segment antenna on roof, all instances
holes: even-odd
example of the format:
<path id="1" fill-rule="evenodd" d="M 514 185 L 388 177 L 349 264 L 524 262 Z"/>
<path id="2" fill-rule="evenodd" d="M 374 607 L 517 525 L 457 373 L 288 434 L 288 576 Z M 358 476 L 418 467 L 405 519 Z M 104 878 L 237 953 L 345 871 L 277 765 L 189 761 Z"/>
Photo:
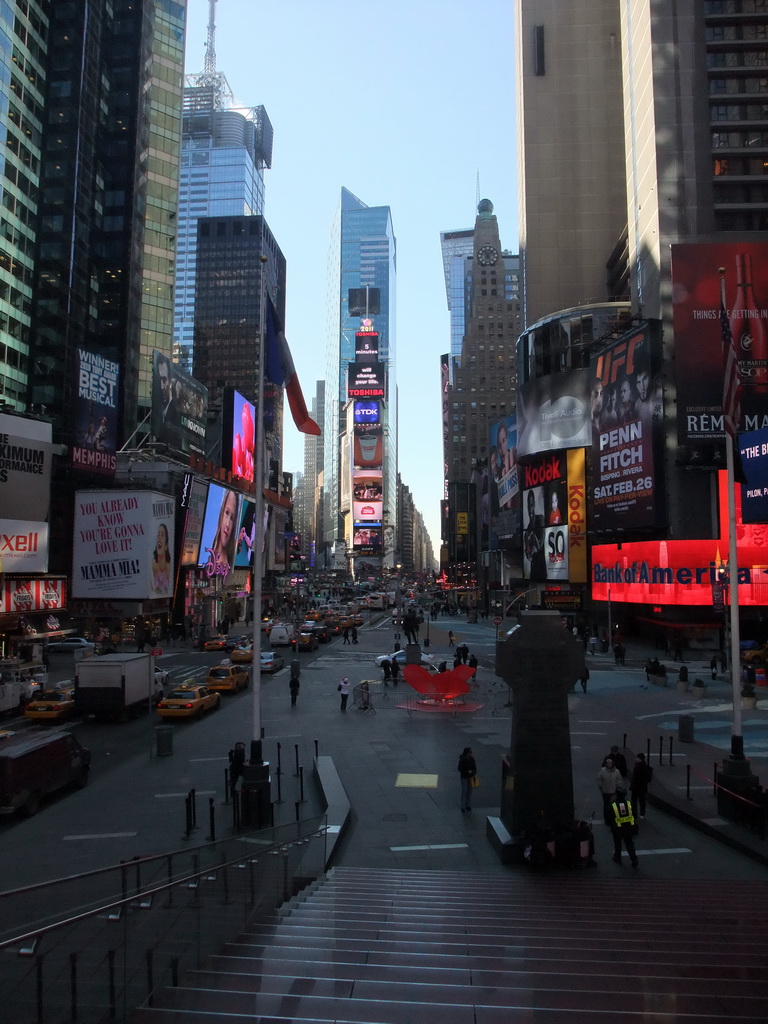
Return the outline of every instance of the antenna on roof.
<path id="1" fill-rule="evenodd" d="M 476 176 L 476 208 L 479 204 L 480 200 L 480 186 L 479 171 L 479 167 Z"/>
<path id="2" fill-rule="evenodd" d="M 209 74 L 216 74 L 215 29 L 215 7 L 218 0 L 209 0 L 209 17 L 207 30 L 206 49 L 204 61 L 204 73 Z"/>

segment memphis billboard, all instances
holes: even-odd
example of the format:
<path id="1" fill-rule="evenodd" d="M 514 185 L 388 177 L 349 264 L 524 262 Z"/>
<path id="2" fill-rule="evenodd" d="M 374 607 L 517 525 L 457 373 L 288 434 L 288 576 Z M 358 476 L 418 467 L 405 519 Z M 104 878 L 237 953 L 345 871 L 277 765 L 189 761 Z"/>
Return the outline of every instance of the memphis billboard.
<path id="1" fill-rule="evenodd" d="M 72 448 L 72 463 L 75 468 L 108 477 L 113 477 L 115 472 L 118 428 L 118 399 L 120 392 L 120 364 L 84 349 L 77 347 L 75 354 L 75 367 L 76 381 L 74 410 L 75 438 Z"/>

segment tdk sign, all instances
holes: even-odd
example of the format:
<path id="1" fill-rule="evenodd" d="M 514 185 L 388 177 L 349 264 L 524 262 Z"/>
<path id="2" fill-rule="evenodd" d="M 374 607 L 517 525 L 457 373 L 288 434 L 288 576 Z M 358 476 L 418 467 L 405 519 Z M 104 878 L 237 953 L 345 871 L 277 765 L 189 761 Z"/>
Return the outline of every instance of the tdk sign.
<path id="1" fill-rule="evenodd" d="M 379 423 L 379 404 L 375 402 L 355 401 L 353 413 L 355 423 Z"/>

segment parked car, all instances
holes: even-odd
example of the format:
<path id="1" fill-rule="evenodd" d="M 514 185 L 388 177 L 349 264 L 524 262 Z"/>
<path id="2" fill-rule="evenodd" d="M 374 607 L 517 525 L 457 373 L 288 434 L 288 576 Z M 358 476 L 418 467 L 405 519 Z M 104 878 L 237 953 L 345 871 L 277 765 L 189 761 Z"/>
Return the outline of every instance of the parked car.
<path id="1" fill-rule="evenodd" d="M 206 682 L 208 689 L 217 692 L 236 692 L 247 687 L 248 683 L 248 672 L 238 665 L 222 663 L 210 669 Z"/>
<path id="2" fill-rule="evenodd" d="M 406 653 L 403 649 L 391 654 L 387 654 L 376 657 L 375 664 L 380 668 L 384 660 L 396 660 L 401 668 L 406 662 Z M 420 663 L 425 666 L 434 666 L 434 655 L 421 653 L 420 658 Z"/>
<path id="3" fill-rule="evenodd" d="M 74 689 L 67 690 L 49 690 L 39 694 L 24 707 L 24 716 L 39 722 L 51 721 L 57 721 L 68 717 L 74 709 Z"/>
<path id="4" fill-rule="evenodd" d="M 263 673 L 275 673 L 284 667 L 284 660 L 282 656 L 276 652 L 272 651 L 262 651 L 260 655 L 260 671 Z"/>
<path id="5" fill-rule="evenodd" d="M 169 692 L 158 705 L 157 712 L 161 717 L 193 717 L 200 718 L 207 711 L 217 709 L 220 705 L 221 698 L 219 693 L 211 692 L 206 685 L 183 685 Z"/>
<path id="6" fill-rule="evenodd" d="M 68 785 L 83 788 L 87 783 L 91 759 L 90 751 L 82 747 L 76 738 L 65 731 L 41 731 L 28 730 L 15 735 L 9 735 L 0 741 L 0 815 L 11 814 L 18 809 L 26 817 L 35 814 L 45 796 Z"/>
<path id="7" fill-rule="evenodd" d="M 319 641 L 313 630 L 308 632 L 301 632 L 296 636 L 292 642 L 292 646 L 299 651 L 314 651 L 319 647 Z"/>
<path id="8" fill-rule="evenodd" d="M 78 636 L 70 636 L 48 643 L 48 652 L 60 652 L 84 650 L 95 650 L 95 643 Z"/>

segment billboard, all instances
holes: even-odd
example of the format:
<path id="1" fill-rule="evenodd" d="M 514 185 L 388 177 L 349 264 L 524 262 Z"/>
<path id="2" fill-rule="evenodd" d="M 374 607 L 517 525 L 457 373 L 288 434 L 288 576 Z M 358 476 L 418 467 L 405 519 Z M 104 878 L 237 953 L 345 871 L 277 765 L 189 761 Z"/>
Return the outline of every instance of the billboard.
<path id="1" fill-rule="evenodd" d="M 371 555 L 376 555 L 380 556 L 382 553 L 382 532 L 381 528 L 369 527 L 355 527 L 353 531 L 352 544 L 354 554 Z"/>
<path id="2" fill-rule="evenodd" d="M 379 355 L 379 333 L 370 329 L 370 321 L 364 321 L 364 328 L 368 325 L 368 329 L 357 331 L 355 335 L 355 361 L 361 363 L 373 363 L 378 361 Z"/>
<path id="3" fill-rule="evenodd" d="M 380 406 L 378 402 L 374 400 L 372 401 L 355 401 L 353 404 L 353 422 L 357 424 L 374 423 L 379 423 L 380 419 Z"/>
<path id="4" fill-rule="evenodd" d="M 50 423 L 0 413 L 0 527 L 0 572 L 46 572 L 48 567 L 48 523 L 52 454 L 52 429 Z"/>
<path id="5" fill-rule="evenodd" d="M 76 376 L 74 418 L 74 439 L 72 447 L 72 462 L 74 467 L 112 478 L 115 472 L 118 425 L 118 397 L 120 393 L 120 364 L 84 349 L 77 347 L 75 354 L 75 372 Z"/>
<path id="6" fill-rule="evenodd" d="M 208 389 L 171 362 L 169 358 L 157 350 L 153 350 L 153 370 L 151 432 L 157 439 L 175 450 L 185 453 L 204 454 L 207 417 Z"/>
<path id="7" fill-rule="evenodd" d="M 655 526 L 663 508 L 655 457 L 663 445 L 663 392 L 661 382 L 661 343 L 658 331 L 646 323 L 637 329 L 625 333 L 602 348 L 593 356 L 591 365 L 591 526 L 596 529 L 632 529 Z"/>
<path id="8" fill-rule="evenodd" d="M 496 499 L 498 508 L 503 508 L 512 505 L 513 500 L 518 493 L 518 473 L 516 443 L 517 439 L 516 418 L 513 414 L 490 426 L 490 453 L 489 462 L 492 493 L 495 488 Z"/>
<path id="9" fill-rule="evenodd" d="M 520 468 L 524 515 L 523 532 L 523 577 L 534 582 L 553 581 L 587 582 L 586 538 L 585 459 L 583 448 L 549 454 Z"/>
<path id="10" fill-rule="evenodd" d="M 574 447 L 583 447 L 591 443 L 589 409 L 589 370 L 577 369 L 540 378 L 520 385 L 517 394 L 517 454 L 521 457 Z"/>
<path id="11" fill-rule="evenodd" d="M 729 326 L 738 352 L 741 383 L 741 430 L 752 431 L 768 426 L 768 243 L 742 241 L 737 243 L 681 244 L 671 246 L 671 261 L 675 363 L 678 411 L 678 439 L 680 444 L 694 447 L 723 438 L 722 402 L 723 396 L 723 368 L 720 281 L 719 268 L 724 268 L 725 303 Z"/>
<path id="12" fill-rule="evenodd" d="M 354 470 L 352 474 L 353 482 L 353 501 L 358 502 L 383 501 L 383 495 L 382 474 L 380 470 L 361 470 Z"/>
<path id="13" fill-rule="evenodd" d="M 197 566 L 208 487 L 207 482 L 195 479 L 190 473 L 185 476 L 181 506 L 186 510 L 186 514 L 180 560 L 181 564 L 185 566 Z"/>
<path id="14" fill-rule="evenodd" d="M 768 428 L 757 431 L 746 432 L 738 436 L 742 465 L 749 484 L 741 486 L 742 514 L 742 522 L 751 524 L 768 523 Z"/>
<path id="15" fill-rule="evenodd" d="M 5 576 L 0 583 L 0 614 L 20 614 L 41 611 L 59 611 L 67 608 L 67 578 L 27 578 L 23 577 L 11 578 Z"/>
<path id="16" fill-rule="evenodd" d="M 232 490 L 211 482 L 208 489 L 198 559 L 198 565 L 204 568 L 209 578 L 216 575 L 226 577 L 234 567 L 240 521 L 240 500 L 238 494 Z"/>
<path id="17" fill-rule="evenodd" d="M 713 607 L 713 587 L 719 580 L 718 571 L 728 556 L 727 474 L 722 470 L 718 474 L 718 489 L 720 537 L 701 540 L 659 541 L 598 545 L 592 547 L 591 591 L 594 599 L 647 604 Z M 768 603 L 768 527 L 744 524 L 738 529 L 738 602 L 740 606 L 763 607 Z M 736 520 L 741 518 L 741 488 L 736 487 Z"/>
<path id="18" fill-rule="evenodd" d="M 385 398 L 386 372 L 386 365 L 382 362 L 371 362 L 369 363 L 349 363 L 348 368 L 348 400 L 364 398 Z"/>
<path id="19" fill-rule="evenodd" d="M 252 484 L 254 477 L 255 406 L 236 390 L 229 389 L 225 392 L 222 418 L 222 459 L 224 468 L 230 470 L 234 476 Z"/>
<path id="20" fill-rule="evenodd" d="M 72 594 L 73 598 L 109 597 L 113 599 L 155 599 L 172 597 L 176 571 L 173 564 L 175 500 L 167 495 L 152 491 L 114 491 L 78 491 L 75 500 Z"/>
<path id="21" fill-rule="evenodd" d="M 381 526 L 383 517 L 383 501 L 353 501 L 353 521 L 355 526 Z"/>
<path id="22" fill-rule="evenodd" d="M 356 468 L 381 468 L 383 464 L 383 429 L 382 424 L 362 424 L 354 426 L 353 463 Z"/>

